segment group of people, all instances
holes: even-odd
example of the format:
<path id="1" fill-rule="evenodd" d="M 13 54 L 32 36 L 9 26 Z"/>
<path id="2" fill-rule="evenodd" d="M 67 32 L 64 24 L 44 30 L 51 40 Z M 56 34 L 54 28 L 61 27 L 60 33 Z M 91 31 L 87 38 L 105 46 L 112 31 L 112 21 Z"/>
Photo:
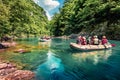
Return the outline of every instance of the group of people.
<path id="1" fill-rule="evenodd" d="M 92 36 L 91 38 L 91 36 L 86 39 L 86 37 L 84 36 L 78 36 L 77 41 L 76 43 L 82 45 L 88 45 L 86 44 L 93 45 L 100 45 L 100 44 L 104 45 L 108 43 L 108 41 L 106 37 L 107 36 L 102 36 L 102 39 L 99 39 L 98 36 Z"/>
<path id="2" fill-rule="evenodd" d="M 40 38 L 40 39 L 44 39 L 49 40 L 51 38 L 48 36 L 43 36 L 41 37 Z"/>

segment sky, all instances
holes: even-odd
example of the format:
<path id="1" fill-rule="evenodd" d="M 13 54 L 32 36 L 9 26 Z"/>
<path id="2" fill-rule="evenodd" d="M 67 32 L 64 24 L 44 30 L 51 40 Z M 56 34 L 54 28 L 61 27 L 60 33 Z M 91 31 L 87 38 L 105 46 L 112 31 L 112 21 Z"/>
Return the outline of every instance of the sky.
<path id="1" fill-rule="evenodd" d="M 48 18 L 48 20 L 51 20 L 53 15 L 54 15 L 54 14 L 59 12 L 59 8 L 63 6 L 64 0 L 34 0 L 35 4 L 36 3 L 44 9 Z"/>

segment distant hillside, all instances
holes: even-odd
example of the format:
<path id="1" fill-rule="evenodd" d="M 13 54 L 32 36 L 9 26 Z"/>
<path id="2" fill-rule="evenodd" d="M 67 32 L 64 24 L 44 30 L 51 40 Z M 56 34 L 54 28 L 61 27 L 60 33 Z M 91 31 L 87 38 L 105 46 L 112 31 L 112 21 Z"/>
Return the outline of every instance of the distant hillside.
<path id="1" fill-rule="evenodd" d="M 60 14 L 56 14 L 51 22 L 52 29 L 51 30 L 55 36 L 65 35 L 69 35 L 73 33 L 87 32 L 90 35 L 106 35 L 110 38 L 108 39 L 118 39 L 120 40 L 120 22 L 120 1 L 118 0 L 111 0 L 113 1 L 107 0 L 65 0 L 64 6 L 63 7 L 60 11 Z"/>
<path id="2" fill-rule="evenodd" d="M 1 32 L 0 36 L 3 36 L 5 34 L 18 36 L 19 37 L 25 35 L 23 36 L 27 36 L 30 37 L 28 36 L 33 35 L 48 34 L 49 32 L 49 28 L 46 26 L 48 22 L 47 17 L 45 14 L 45 11 L 39 6 L 32 1 L 34 0 L 0 0 L 0 34 Z"/>

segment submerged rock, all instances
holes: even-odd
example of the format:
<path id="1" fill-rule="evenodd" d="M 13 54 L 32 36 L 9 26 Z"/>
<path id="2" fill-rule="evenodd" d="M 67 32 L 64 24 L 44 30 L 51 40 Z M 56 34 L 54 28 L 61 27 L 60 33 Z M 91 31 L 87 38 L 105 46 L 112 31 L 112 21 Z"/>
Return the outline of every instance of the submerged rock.
<path id="1" fill-rule="evenodd" d="M 2 79 L 5 80 L 3 79 L 7 80 L 31 80 L 33 78 L 34 74 L 33 72 L 26 70 L 16 70 L 16 71 L 7 75 Z"/>
<path id="2" fill-rule="evenodd" d="M 0 62 L 0 80 L 30 80 L 34 78 L 35 74 L 32 72 L 28 70 L 17 70 L 16 66 L 14 64 L 8 63 L 4 63 Z"/>
<path id="3" fill-rule="evenodd" d="M 11 47 L 16 46 L 17 43 L 15 42 L 4 42 L 0 43 L 5 47 L 8 48 L 6 47 Z"/>

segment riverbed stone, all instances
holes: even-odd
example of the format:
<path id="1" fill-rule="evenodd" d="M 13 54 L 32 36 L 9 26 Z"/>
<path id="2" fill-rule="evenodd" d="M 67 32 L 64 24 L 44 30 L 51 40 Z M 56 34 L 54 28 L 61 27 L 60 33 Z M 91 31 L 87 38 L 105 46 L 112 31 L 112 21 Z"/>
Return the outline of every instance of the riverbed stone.
<path id="1" fill-rule="evenodd" d="M 30 71 L 26 70 L 16 70 L 16 71 L 7 75 L 2 79 L 5 80 L 3 79 L 7 80 L 30 80 L 34 77 L 34 73 Z"/>
<path id="2" fill-rule="evenodd" d="M 34 78 L 35 75 L 36 74 L 28 70 L 18 70 L 14 64 L 10 63 L 4 63 L 0 62 L 0 80 L 30 80 Z"/>

